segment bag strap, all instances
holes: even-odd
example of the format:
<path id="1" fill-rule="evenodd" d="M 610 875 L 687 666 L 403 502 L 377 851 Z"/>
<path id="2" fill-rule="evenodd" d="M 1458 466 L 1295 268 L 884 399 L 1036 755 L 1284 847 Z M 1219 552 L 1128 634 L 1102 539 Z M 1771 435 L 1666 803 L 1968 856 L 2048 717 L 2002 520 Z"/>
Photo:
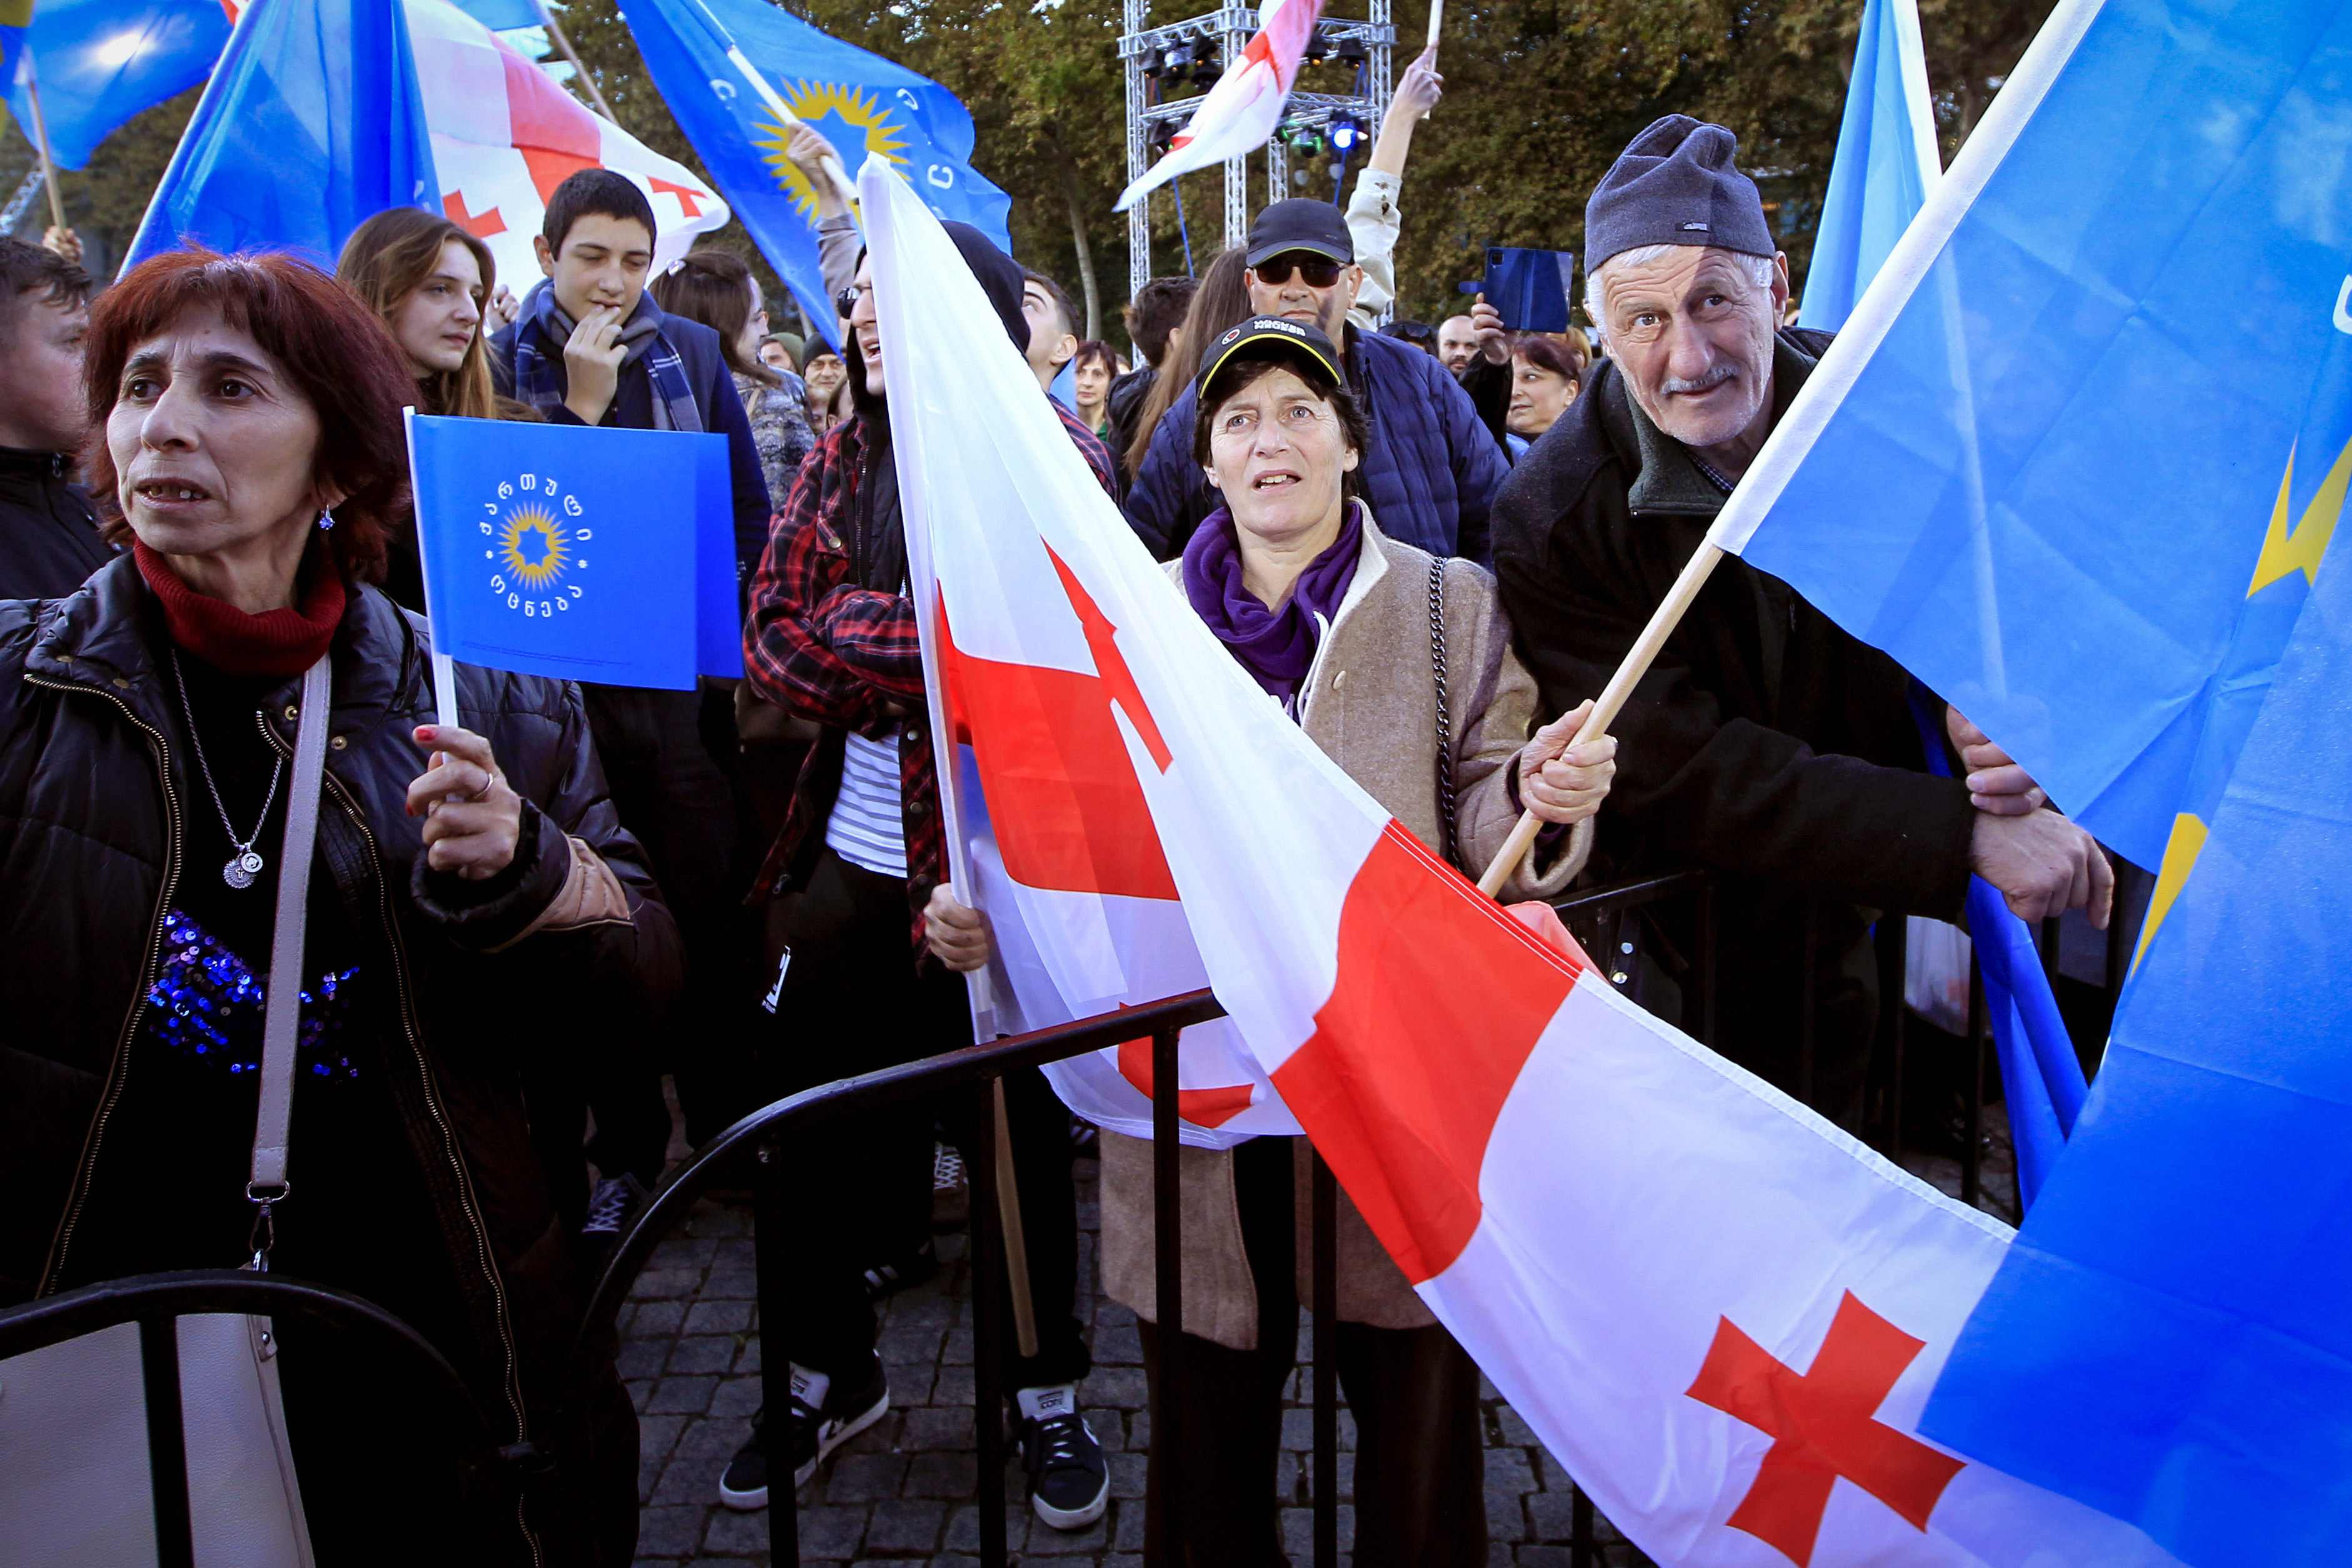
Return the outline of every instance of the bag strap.
<path id="1" fill-rule="evenodd" d="M 331 686 L 330 659 L 324 654 L 305 673 L 301 689 L 292 779 L 279 871 L 266 999 L 258 1106 L 247 1197 L 259 1207 L 255 1228 L 256 1268 L 268 1251 L 271 1205 L 286 1197 L 291 1105 L 295 1078 L 308 893 L 328 735 Z"/>
<path id="2" fill-rule="evenodd" d="M 1458 863 L 1458 832 L 1454 751 L 1447 688 L 1443 595 L 1444 559 L 1432 558 L 1428 591 L 1431 648 L 1436 716 L 1436 780 L 1444 838 L 1443 852 L 1449 863 Z"/>

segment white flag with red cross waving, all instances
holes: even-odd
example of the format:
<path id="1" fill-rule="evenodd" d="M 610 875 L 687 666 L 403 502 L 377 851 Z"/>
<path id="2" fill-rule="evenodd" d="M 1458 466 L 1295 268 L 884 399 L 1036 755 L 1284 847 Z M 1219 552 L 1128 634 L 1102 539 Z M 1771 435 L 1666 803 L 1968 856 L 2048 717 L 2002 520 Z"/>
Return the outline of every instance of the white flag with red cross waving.
<path id="1" fill-rule="evenodd" d="M 1260 27 L 1238 57 L 1231 61 L 1171 142 L 1169 152 L 1128 186 L 1114 206 L 1121 212 L 1160 185 L 1181 174 L 1249 154 L 1263 147 L 1276 128 L 1322 7 L 1322 0 L 1271 0 L 1260 9 Z"/>
<path id="2" fill-rule="evenodd" d="M 547 201 L 558 184 L 581 168 L 604 167 L 623 174 L 646 192 L 658 227 L 654 259 L 656 269 L 687 254 L 697 235 L 722 227 L 730 218 L 729 206 L 699 178 L 589 110 L 507 42 L 446 0 L 404 0 L 445 214 L 489 246 L 501 281 L 520 296 L 540 276 L 531 239 L 540 232 Z"/>
<path id="3" fill-rule="evenodd" d="M 1034 1025 L 1209 980 L 1231 1016 L 1216 1069 L 1250 1091 L 1244 1117 L 1286 1106 L 1424 1300 L 1612 1521 L 1661 1564 L 1803 1568 L 2158 1568 L 2174 1561 L 2132 1527 L 1923 1441 L 1915 1423 L 1954 1339 L 2012 1239 L 2009 1228 L 1940 1195 L 1777 1091 L 1635 1008 L 1579 956 L 1541 940 L 1431 853 L 1335 765 L 1238 669 L 1095 484 L 944 232 L 898 176 L 871 161 L 861 178 L 890 384 L 889 406 L 935 720 L 950 727 L 961 761 L 944 796 L 961 884 L 987 913 L 1006 957 L 989 976 L 998 1019 Z"/>

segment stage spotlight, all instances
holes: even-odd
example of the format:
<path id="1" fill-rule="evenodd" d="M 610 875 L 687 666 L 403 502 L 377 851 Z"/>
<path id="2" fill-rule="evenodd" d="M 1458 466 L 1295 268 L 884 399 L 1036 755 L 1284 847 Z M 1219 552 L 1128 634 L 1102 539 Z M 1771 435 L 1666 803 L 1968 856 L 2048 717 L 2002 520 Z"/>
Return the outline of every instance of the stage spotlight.
<path id="1" fill-rule="evenodd" d="M 1329 124 L 1329 140 L 1332 149 L 1344 158 L 1359 144 L 1362 137 L 1361 126 L 1350 116 L 1343 114 L 1333 118 Z"/>
<path id="2" fill-rule="evenodd" d="M 1222 74 L 1222 66 L 1218 53 L 1213 47 L 1203 47 L 1191 74 L 1194 83 L 1204 88 L 1213 85 Z"/>
<path id="3" fill-rule="evenodd" d="M 1367 47 L 1361 37 L 1352 36 L 1341 40 L 1337 46 L 1336 56 L 1339 61 L 1360 68 L 1366 64 L 1368 57 Z"/>

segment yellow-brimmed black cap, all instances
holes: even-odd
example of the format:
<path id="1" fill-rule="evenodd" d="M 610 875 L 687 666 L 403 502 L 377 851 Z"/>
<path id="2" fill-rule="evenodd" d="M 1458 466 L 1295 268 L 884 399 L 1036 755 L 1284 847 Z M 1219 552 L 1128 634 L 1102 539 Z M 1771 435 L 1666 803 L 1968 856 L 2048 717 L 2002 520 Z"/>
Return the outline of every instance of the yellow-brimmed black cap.
<path id="1" fill-rule="evenodd" d="M 1318 328 L 1280 317 L 1262 316 L 1250 319 L 1215 338 L 1203 356 L 1196 380 L 1196 388 L 1204 391 L 1218 371 L 1237 356 L 1265 359 L 1276 352 L 1298 364 L 1309 378 L 1332 388 L 1342 384 L 1345 379 L 1339 351 Z"/>

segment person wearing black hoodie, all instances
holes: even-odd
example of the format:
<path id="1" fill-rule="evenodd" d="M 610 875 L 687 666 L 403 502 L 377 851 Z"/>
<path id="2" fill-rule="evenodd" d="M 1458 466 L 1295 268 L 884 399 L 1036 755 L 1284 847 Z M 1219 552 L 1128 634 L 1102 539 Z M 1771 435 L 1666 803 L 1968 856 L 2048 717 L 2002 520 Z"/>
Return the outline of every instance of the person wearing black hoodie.
<path id="1" fill-rule="evenodd" d="M 751 592 L 745 653 L 747 677 L 758 696 L 822 727 L 759 884 L 764 894 L 799 893 L 772 1004 L 778 1021 L 766 1062 L 767 1098 L 972 1043 L 965 982 L 924 952 L 922 910 L 946 873 L 932 739 L 885 393 L 901 368 L 885 369 L 869 263 L 861 262 L 849 291 L 845 353 L 856 411 L 806 457 L 778 515 Z M 765 1506 L 772 1470 L 804 1483 L 825 1456 L 887 1411 L 889 1395 L 862 1272 L 871 1235 L 911 1199 L 928 1205 L 932 1118 L 929 1109 L 837 1122 L 791 1145 L 790 1190 L 817 1196 L 797 1214 L 789 1346 L 793 1396 L 788 1413 L 767 1412 L 720 1481 L 720 1501 L 740 1510 Z M 1003 1384 L 1018 1404 L 1018 1431 L 1038 1518 L 1057 1529 L 1078 1530 L 1100 1518 L 1108 1499 L 1108 1462 L 1076 1407 L 1076 1387 L 1091 1363 L 1076 1314 L 1077 1242 L 1067 1113 L 1035 1069 L 1003 1079 L 1039 1345 L 1028 1357 L 1006 1336 Z M 1022 269 L 971 226 L 945 225 L 1017 350 L 1028 343 Z M 1065 409 L 1052 405 L 1106 492 L 1117 497 L 1109 452 Z M 947 1106 L 950 1134 L 969 1152 L 989 1124 L 963 1124 Z"/>
<path id="2" fill-rule="evenodd" d="M 88 421 L 81 391 L 82 340 L 92 282 L 81 268 L 47 249 L 0 236 L 0 599 L 61 597 L 71 592 L 115 553 L 101 539 L 92 501 L 71 476 Z"/>

